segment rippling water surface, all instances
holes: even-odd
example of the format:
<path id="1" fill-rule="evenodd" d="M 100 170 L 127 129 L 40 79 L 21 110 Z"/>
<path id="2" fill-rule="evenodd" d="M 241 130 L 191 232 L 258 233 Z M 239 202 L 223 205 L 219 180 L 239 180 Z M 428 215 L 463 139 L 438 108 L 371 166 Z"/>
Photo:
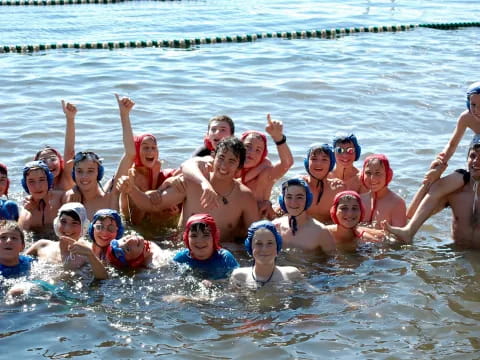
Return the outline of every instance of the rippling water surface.
<path id="1" fill-rule="evenodd" d="M 44 143 L 63 149 L 64 118 L 59 100 L 64 99 L 78 104 L 76 149 L 93 149 L 103 156 L 108 174 L 112 174 L 122 151 L 120 126 L 114 92 L 132 97 L 137 103 L 131 116 L 135 132 L 149 131 L 157 134 L 165 166 L 176 167 L 201 143 L 208 119 L 215 114 L 228 113 L 235 121 L 239 133 L 250 128 L 263 129 L 267 112 L 282 120 L 296 161 L 288 176 L 300 173 L 305 152 L 310 142 L 329 142 L 335 134 L 354 131 L 363 147 L 363 156 L 381 151 L 389 156 L 395 173 L 392 188 L 410 201 L 430 161 L 445 145 L 465 104 L 465 88 L 479 77 L 480 36 L 478 27 L 445 31 L 421 28 L 406 32 L 374 34 L 366 33 L 334 39 L 263 40 L 252 43 L 207 45 L 186 49 L 56 50 L 31 54 L 0 54 L 2 100 L 0 104 L 0 159 L 9 166 L 14 198 L 21 198 L 20 173 L 23 166 Z M 291 253 L 281 255 L 279 263 L 297 265 L 305 275 L 306 283 L 272 292 L 233 293 L 221 282 L 215 290 L 202 289 L 194 280 L 181 278 L 170 269 L 115 277 L 101 283 L 88 284 L 74 277 L 63 281 L 54 295 L 34 294 L 26 301 L 0 304 L 0 343 L 11 358 L 148 358 L 162 355 L 183 358 L 356 358 L 408 359 L 415 358 L 478 359 L 480 328 L 479 294 L 480 264 L 477 252 L 460 252 L 450 249 L 449 212 L 445 211 L 427 222 L 415 239 L 415 245 L 402 248 L 381 248 L 330 260 Z M 473 21 L 478 19 L 478 3 L 467 1 L 294 1 L 275 0 L 271 1 L 137 1 L 118 4 L 35 7 L 0 7 L 0 45 L 170 39 L 357 26 Z M 451 162 L 450 169 L 464 167 L 469 131 Z M 250 261 L 238 250 L 239 259 L 245 266 Z"/>

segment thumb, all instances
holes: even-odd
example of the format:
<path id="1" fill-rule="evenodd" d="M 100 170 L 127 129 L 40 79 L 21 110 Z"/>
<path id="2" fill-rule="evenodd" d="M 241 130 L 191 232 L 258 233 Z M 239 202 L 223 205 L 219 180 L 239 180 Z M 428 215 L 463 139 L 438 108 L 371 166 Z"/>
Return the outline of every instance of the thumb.
<path id="1" fill-rule="evenodd" d="M 270 113 L 268 113 L 267 116 L 267 122 L 269 126 L 272 122 Z"/>
<path id="2" fill-rule="evenodd" d="M 65 103 L 64 99 L 61 100 L 62 107 L 65 111 L 65 108 L 66 110 Z"/>
<path id="3" fill-rule="evenodd" d="M 120 104 L 120 97 L 118 93 L 114 93 L 115 96 L 118 103 Z"/>
<path id="4" fill-rule="evenodd" d="M 134 179 L 135 175 L 135 170 L 134 168 L 130 168 L 128 172 L 128 175 L 129 181 L 133 184 Z"/>

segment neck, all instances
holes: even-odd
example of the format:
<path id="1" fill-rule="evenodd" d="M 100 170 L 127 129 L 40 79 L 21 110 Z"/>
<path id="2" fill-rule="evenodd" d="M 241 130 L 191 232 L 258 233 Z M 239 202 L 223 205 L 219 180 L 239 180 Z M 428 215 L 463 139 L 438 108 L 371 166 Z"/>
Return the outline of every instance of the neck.
<path id="1" fill-rule="evenodd" d="M 235 183 L 233 178 L 217 178 L 214 172 L 210 174 L 210 180 L 211 184 L 214 189 L 215 190 L 220 193 L 223 194 L 231 190 Z"/>
<path id="2" fill-rule="evenodd" d="M 302 213 L 297 216 L 295 216 L 297 222 L 297 226 L 299 227 L 303 225 L 308 222 L 310 218 L 307 214 L 305 209 Z M 293 216 L 289 215 L 288 215 L 289 219 Z"/>
<path id="3" fill-rule="evenodd" d="M 267 281 L 272 275 L 275 270 L 276 267 L 275 262 L 273 262 L 269 264 L 263 264 L 255 263 L 252 270 L 255 277 L 257 281 Z"/>
<path id="4" fill-rule="evenodd" d="M 342 165 L 337 163 L 333 172 L 337 178 L 343 179 L 348 178 L 354 175 L 355 173 L 356 168 L 351 164 L 347 167 L 342 166 Z"/>
<path id="5" fill-rule="evenodd" d="M 97 183 L 96 186 L 92 186 L 91 188 L 84 189 L 86 188 L 81 189 L 77 184 L 77 186 L 78 189 L 81 193 L 84 201 L 92 200 L 100 196 L 101 196 L 101 191 Z"/>
<path id="6" fill-rule="evenodd" d="M 10 259 L 1 259 L 0 261 L 0 265 L 9 266 L 15 266 L 19 264 L 19 258 L 18 256 Z"/>
<path id="7" fill-rule="evenodd" d="M 372 192 L 372 196 L 374 195 L 378 198 L 376 199 L 380 199 L 384 197 L 388 194 L 389 190 L 387 186 L 383 187 L 383 188 L 376 192 Z"/>
<path id="8" fill-rule="evenodd" d="M 353 241 L 357 237 L 355 231 L 356 227 L 354 228 L 347 228 L 343 226 L 338 224 L 339 225 L 336 225 L 335 235 L 336 241 L 341 242 L 349 242 Z"/>

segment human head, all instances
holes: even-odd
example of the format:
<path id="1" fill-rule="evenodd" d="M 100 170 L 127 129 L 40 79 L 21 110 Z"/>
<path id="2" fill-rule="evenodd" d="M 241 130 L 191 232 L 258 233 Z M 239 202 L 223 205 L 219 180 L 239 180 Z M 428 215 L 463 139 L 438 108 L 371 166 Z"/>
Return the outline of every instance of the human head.
<path id="1" fill-rule="evenodd" d="M 8 170 L 7 166 L 2 163 L 0 163 L 0 196 L 4 195 L 8 196 L 8 191 L 10 183 L 10 181 L 8 178 Z"/>
<path id="2" fill-rule="evenodd" d="M 134 141 L 136 153 L 134 162 L 136 167 L 144 166 L 149 168 L 153 167 L 158 159 L 159 153 L 157 145 L 157 140 L 155 136 L 151 134 L 145 133 L 138 135 L 134 136 Z"/>
<path id="3" fill-rule="evenodd" d="M 475 104 L 477 108 L 477 111 L 473 111 L 472 108 L 472 104 L 471 99 L 472 95 L 477 95 L 477 99 L 479 94 L 480 96 L 480 80 L 479 82 L 475 82 L 470 85 L 467 90 L 466 97 L 467 95 L 466 105 L 469 112 L 478 114 L 480 109 L 480 101 L 476 101 Z"/>
<path id="4" fill-rule="evenodd" d="M 24 190 L 27 194 L 31 194 L 31 188 L 38 185 L 38 188 L 36 192 L 40 192 L 41 184 L 46 181 L 47 185 L 46 188 L 46 192 L 52 188 L 54 178 L 47 165 L 42 161 L 31 161 L 25 165 L 23 170 L 21 183 Z M 32 174 L 35 173 L 35 176 Z M 40 172 L 37 171 L 40 170 Z"/>
<path id="5" fill-rule="evenodd" d="M 95 234 L 101 234 L 107 233 L 109 240 L 116 239 L 120 239 L 123 235 L 124 231 L 124 227 L 120 216 L 118 212 L 112 209 L 99 209 L 94 215 L 88 229 L 88 233 L 93 242 L 102 247 L 105 246 L 96 242 Z M 116 226 L 111 226 L 114 224 L 107 224 L 109 218 Z M 99 226 L 94 226 L 98 223 Z M 109 231 L 114 230 L 116 231 Z"/>
<path id="6" fill-rule="evenodd" d="M 303 189 L 302 196 L 304 196 L 305 200 L 304 206 L 301 212 L 307 210 L 311 205 L 313 200 L 313 196 L 307 183 L 302 179 L 298 178 L 294 178 L 286 181 L 282 183 L 282 193 L 279 197 L 279 204 L 281 208 L 284 212 L 289 213 L 288 207 L 285 201 L 291 197 L 295 198 L 298 196 L 293 196 L 293 194 L 288 194 L 288 189 L 292 187 L 297 187 Z M 300 194 L 297 195 L 300 196 Z"/>
<path id="7" fill-rule="evenodd" d="M 214 251 L 221 249 L 220 242 L 220 234 L 213 217 L 208 214 L 194 214 L 187 221 L 183 235 L 183 240 L 185 245 L 190 251 L 191 256 L 200 260 L 205 260 L 211 257 Z M 210 240 L 206 248 L 204 241 L 200 245 L 200 249 L 196 247 L 196 243 L 192 246 L 191 242 L 196 241 L 200 238 L 208 241 L 207 236 Z"/>
<path id="8" fill-rule="evenodd" d="M 16 202 L 11 200 L 0 199 L 0 219 L 3 220 L 11 220 L 18 221 L 19 215 L 19 210 L 18 206 Z"/>
<path id="9" fill-rule="evenodd" d="M 255 167 L 261 163 L 267 156 L 268 152 L 267 145 L 267 139 L 264 133 L 252 130 L 250 130 L 243 133 L 240 140 L 244 143 L 246 149 L 246 153 L 245 168 L 251 168 Z"/>
<path id="10" fill-rule="evenodd" d="M 354 227 L 360 222 L 363 217 L 365 210 L 359 194 L 354 191 L 343 191 L 336 194 L 332 206 L 330 210 L 330 215 L 332 220 L 335 224 L 343 226 L 342 223 L 338 217 L 339 206 L 340 207 L 340 211 L 343 204 L 347 205 L 353 205 L 349 203 L 352 201 L 357 203 L 352 207 L 359 210 L 359 214 L 358 219 L 354 225 L 346 226 L 347 228 Z"/>
<path id="11" fill-rule="evenodd" d="M 249 255 L 253 256 L 253 248 L 254 238 L 257 231 L 263 229 L 270 231 L 273 234 L 276 244 L 277 255 L 281 251 L 283 242 L 281 236 L 278 232 L 274 224 L 267 220 L 261 220 L 251 224 L 248 230 L 247 237 L 245 240 L 245 248 Z"/>
<path id="12" fill-rule="evenodd" d="M 238 138 L 234 137 L 229 137 L 221 140 L 217 145 L 215 152 L 215 160 L 220 154 L 224 154 L 230 151 L 239 161 L 238 165 L 238 169 L 243 168 L 245 162 L 246 154 L 246 150 L 244 145 Z"/>
<path id="13" fill-rule="evenodd" d="M 62 156 L 59 151 L 49 146 L 45 146 L 45 147 L 36 153 L 34 160 L 41 160 L 45 162 L 54 176 L 55 177 L 60 175 L 64 168 L 64 160 Z"/>
<path id="14" fill-rule="evenodd" d="M 107 250 L 107 259 L 109 263 L 118 268 L 127 268 L 135 269 L 144 266 L 145 260 L 150 253 L 150 243 L 137 234 L 132 234 L 123 237 L 118 240 L 112 240 Z"/>
<path id="15" fill-rule="evenodd" d="M 373 189 L 372 182 L 372 178 L 376 178 L 377 182 L 384 182 L 384 185 L 380 188 L 386 187 L 391 181 L 393 177 L 393 171 L 390 166 L 388 158 L 383 154 L 374 154 L 368 156 L 364 161 L 363 168 L 360 177 L 363 184 L 366 188 Z M 378 175 L 383 175 L 383 179 L 378 179 Z M 378 191 L 382 189 L 378 189 Z"/>
<path id="16" fill-rule="evenodd" d="M 332 171 L 335 165 L 335 158 L 332 147 L 327 144 L 315 144 L 310 147 L 304 160 L 304 166 L 306 170 L 309 175 L 316 179 L 322 179 L 331 171 Z M 328 165 L 323 166 L 323 163 L 328 161 Z"/>
<path id="17" fill-rule="evenodd" d="M 354 161 L 356 161 L 360 158 L 361 152 L 361 148 L 355 135 L 353 134 L 348 135 L 350 136 L 339 136 L 334 138 L 333 141 L 333 145 L 332 145 L 335 152 L 336 157 L 337 156 L 342 153 L 347 152 L 348 154 L 348 148 L 344 146 L 341 147 L 340 145 L 347 145 L 352 144 L 354 149 L 355 155 Z"/>
<path id="18" fill-rule="evenodd" d="M 235 127 L 232 119 L 226 115 L 219 115 L 211 118 L 208 123 L 207 133 L 204 139 L 204 143 L 207 148 L 211 151 L 215 150 L 217 145 L 219 141 L 226 137 L 234 136 Z"/>
<path id="19" fill-rule="evenodd" d="M 24 250 L 25 246 L 25 237 L 23 232 L 15 221 L 7 220 L 0 220 L 0 263 L 14 261 L 18 261 L 18 255 Z"/>
<path id="20" fill-rule="evenodd" d="M 96 168 L 96 181 L 98 182 L 102 180 L 104 173 L 104 168 L 102 164 L 102 161 L 96 153 L 92 152 L 78 152 L 74 158 L 74 164 L 72 172 L 72 177 L 78 186 L 78 181 L 77 176 L 88 176 L 89 173 L 95 171 L 94 168 Z M 93 166 L 94 163 L 97 166 Z M 89 166 L 92 165 L 93 167 Z"/>
<path id="21" fill-rule="evenodd" d="M 70 202 L 61 206 L 53 223 L 55 233 L 58 237 L 67 236 L 77 240 L 86 234 L 89 226 L 89 223 L 85 207 L 80 203 L 74 202 Z"/>

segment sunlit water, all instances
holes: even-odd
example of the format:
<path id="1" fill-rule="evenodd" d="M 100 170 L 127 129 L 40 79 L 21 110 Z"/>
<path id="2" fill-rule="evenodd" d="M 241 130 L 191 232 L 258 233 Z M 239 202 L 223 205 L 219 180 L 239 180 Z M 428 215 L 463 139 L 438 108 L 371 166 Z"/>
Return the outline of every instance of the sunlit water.
<path id="1" fill-rule="evenodd" d="M 132 97 L 137 103 L 131 117 L 135 132 L 149 131 L 158 135 L 164 167 L 176 167 L 201 143 L 208 119 L 217 114 L 228 113 L 235 121 L 239 133 L 250 128 L 263 129 L 267 112 L 282 120 L 296 162 L 288 175 L 302 173 L 303 158 L 310 142 L 328 142 L 338 133 L 354 132 L 363 146 L 362 160 L 368 154 L 381 152 L 389 155 L 395 174 L 391 187 L 409 202 L 430 162 L 445 145 L 464 106 L 466 86 L 480 77 L 478 62 L 480 47 L 478 27 L 446 31 L 423 29 L 397 33 L 361 34 L 333 39 L 286 40 L 270 39 L 252 43 L 208 45 L 190 49 L 56 50 L 28 55 L 0 54 L 2 100 L 0 104 L 0 159 L 9 166 L 14 198 L 21 199 L 20 175 L 22 167 L 45 143 L 63 149 L 64 118 L 59 101 L 65 99 L 78 104 L 76 150 L 96 150 L 104 159 L 107 175 L 112 175 L 122 153 L 121 132 L 114 92 Z M 134 275 L 114 275 L 111 280 L 90 284 L 74 276 L 59 282 L 56 293 L 33 292 L 27 300 L 0 304 L 0 345 L 9 358 L 148 358 L 162 355 L 183 358 L 366 358 L 395 359 L 428 358 L 475 359 L 480 348 L 479 305 L 480 263 L 477 252 L 451 250 L 448 209 L 429 220 L 416 237 L 413 247 L 375 248 L 329 260 L 314 255 L 282 254 L 278 263 L 299 266 L 306 282 L 276 290 L 236 293 L 222 283 L 209 290 L 169 267 Z M 274 0 L 270 1 L 218 1 L 128 2 L 119 4 L 36 7 L 0 7 L 0 45 L 141 40 L 164 40 L 276 31 L 306 30 L 354 26 L 473 21 L 478 19 L 478 5 L 473 1 L 361 1 L 327 2 Z M 450 169 L 464 167 L 466 148 L 472 133 L 468 131 L 450 165 Z M 250 261 L 239 249 L 235 253 L 244 266 Z M 36 276 L 45 279 L 56 271 L 42 269 Z"/>

